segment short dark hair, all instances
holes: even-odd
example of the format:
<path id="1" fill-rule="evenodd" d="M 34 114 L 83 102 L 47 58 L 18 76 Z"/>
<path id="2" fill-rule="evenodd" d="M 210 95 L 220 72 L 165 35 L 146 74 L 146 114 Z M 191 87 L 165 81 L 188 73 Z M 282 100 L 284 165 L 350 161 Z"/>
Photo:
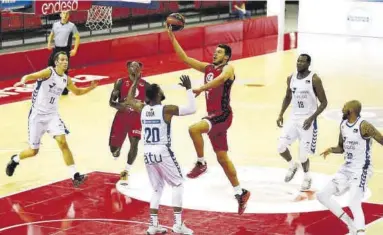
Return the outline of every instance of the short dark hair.
<path id="1" fill-rule="evenodd" d="M 155 99 L 157 96 L 160 90 L 160 89 L 159 85 L 158 85 L 154 83 L 155 84 L 151 84 L 146 90 L 146 97 L 151 101 L 155 100 Z"/>
<path id="2" fill-rule="evenodd" d="M 230 60 L 232 54 L 231 47 L 225 44 L 219 44 L 218 46 L 219 48 L 223 48 L 225 51 L 225 55 L 229 57 L 228 60 Z"/>
<path id="3" fill-rule="evenodd" d="M 302 54 L 299 56 L 303 56 L 307 58 L 307 62 L 310 63 L 311 63 L 311 56 L 307 54 Z"/>
<path id="4" fill-rule="evenodd" d="M 137 62 L 142 69 L 143 64 L 141 62 L 137 61 L 127 61 L 126 63 L 126 67 L 129 68 L 129 67 L 133 62 Z"/>
<path id="5" fill-rule="evenodd" d="M 55 54 L 54 55 L 53 60 L 54 58 L 54 62 L 58 61 L 59 55 L 66 55 L 67 57 L 67 53 L 63 51 L 60 51 Z"/>

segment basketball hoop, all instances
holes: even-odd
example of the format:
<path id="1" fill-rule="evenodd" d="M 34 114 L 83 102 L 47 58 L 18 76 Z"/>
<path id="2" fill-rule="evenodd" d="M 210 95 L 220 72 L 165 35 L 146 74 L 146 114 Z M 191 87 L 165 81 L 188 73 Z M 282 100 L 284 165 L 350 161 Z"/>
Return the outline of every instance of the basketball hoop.
<path id="1" fill-rule="evenodd" d="M 101 30 L 106 29 L 110 29 L 112 26 L 112 6 L 108 6 L 92 5 L 90 9 L 88 11 L 87 20 L 85 25 L 93 31 Z"/>

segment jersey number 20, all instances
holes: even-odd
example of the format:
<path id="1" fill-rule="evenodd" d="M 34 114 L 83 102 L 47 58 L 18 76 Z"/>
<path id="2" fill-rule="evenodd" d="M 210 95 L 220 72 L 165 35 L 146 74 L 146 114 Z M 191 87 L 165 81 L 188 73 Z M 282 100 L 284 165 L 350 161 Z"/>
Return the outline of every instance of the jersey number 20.
<path id="1" fill-rule="evenodd" d="M 159 128 L 153 127 L 155 128 L 147 128 L 149 127 L 145 128 L 145 141 L 148 143 L 155 143 L 160 141 Z"/>

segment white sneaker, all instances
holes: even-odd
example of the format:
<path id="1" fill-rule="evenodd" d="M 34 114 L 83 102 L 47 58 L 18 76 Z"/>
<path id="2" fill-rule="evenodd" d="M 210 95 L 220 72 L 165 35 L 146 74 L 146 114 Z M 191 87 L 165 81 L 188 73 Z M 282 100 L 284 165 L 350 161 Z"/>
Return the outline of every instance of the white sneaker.
<path id="1" fill-rule="evenodd" d="M 294 177 L 298 169 L 299 165 L 297 162 L 294 162 L 292 166 L 290 166 L 287 173 L 285 177 L 285 182 L 290 182 Z"/>
<path id="2" fill-rule="evenodd" d="M 305 177 L 301 186 L 301 191 L 306 191 L 310 189 L 311 187 L 312 182 L 312 178 L 310 177 Z"/>
<path id="3" fill-rule="evenodd" d="M 167 229 L 162 227 L 163 226 L 157 225 L 159 226 L 149 226 L 148 231 L 147 229 L 147 234 L 150 235 L 152 235 L 160 233 L 164 234 L 167 233 Z"/>
<path id="4" fill-rule="evenodd" d="M 186 227 L 185 223 L 181 223 L 183 224 L 181 225 L 174 224 L 172 230 L 175 233 L 177 233 L 185 235 L 191 235 L 193 234 L 193 230 L 190 229 Z"/>

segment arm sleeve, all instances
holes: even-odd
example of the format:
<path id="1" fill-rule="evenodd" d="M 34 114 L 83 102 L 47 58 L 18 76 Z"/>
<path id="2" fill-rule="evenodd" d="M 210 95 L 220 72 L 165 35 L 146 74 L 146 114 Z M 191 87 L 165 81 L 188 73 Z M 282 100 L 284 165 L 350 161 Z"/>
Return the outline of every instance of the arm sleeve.
<path id="1" fill-rule="evenodd" d="M 187 90 L 188 103 L 185 107 L 184 105 L 179 107 L 179 115 L 182 116 L 188 115 L 192 114 L 196 112 L 196 103 L 195 96 L 192 91 L 192 89 L 188 89 L 190 90 Z"/>

